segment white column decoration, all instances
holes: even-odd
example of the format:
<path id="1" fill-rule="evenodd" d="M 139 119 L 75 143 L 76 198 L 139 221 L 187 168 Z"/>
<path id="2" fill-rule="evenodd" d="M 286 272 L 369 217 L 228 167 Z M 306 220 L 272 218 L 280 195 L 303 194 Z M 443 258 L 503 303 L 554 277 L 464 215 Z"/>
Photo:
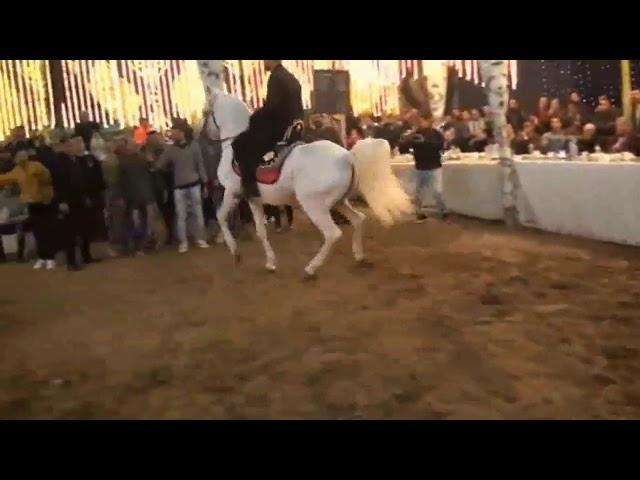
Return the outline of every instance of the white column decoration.
<path id="1" fill-rule="evenodd" d="M 503 174 L 503 189 L 502 193 L 505 223 L 510 226 L 517 226 L 518 218 L 516 204 L 516 196 L 518 189 L 518 182 L 510 146 L 505 134 L 506 120 L 506 113 L 509 99 L 508 76 L 508 65 L 506 60 L 480 60 L 479 65 L 482 79 L 484 83 L 490 109 L 490 118 L 493 124 L 493 133 L 498 148 L 499 160 Z"/>

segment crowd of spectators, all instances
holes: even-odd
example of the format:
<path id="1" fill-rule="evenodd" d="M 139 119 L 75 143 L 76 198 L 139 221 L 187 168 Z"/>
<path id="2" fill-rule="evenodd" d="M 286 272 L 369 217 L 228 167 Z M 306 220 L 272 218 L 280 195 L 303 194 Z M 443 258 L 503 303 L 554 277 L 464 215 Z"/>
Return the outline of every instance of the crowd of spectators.
<path id="1" fill-rule="evenodd" d="M 631 120 L 624 118 L 607 96 L 600 96 L 595 110 L 585 103 L 575 91 L 564 102 L 557 98 L 540 97 L 536 108 L 531 112 L 524 112 L 517 99 L 510 99 L 506 114 L 507 126 L 505 133 L 514 155 L 531 154 L 537 152 L 543 154 L 551 153 L 573 157 L 581 154 L 598 152 L 613 153 L 629 152 L 640 157 L 640 143 L 637 130 L 640 125 L 640 92 L 634 91 L 631 95 L 633 110 Z M 486 106 L 482 111 L 477 109 L 465 110 L 454 109 L 444 120 L 442 127 L 447 142 L 445 149 L 454 147 L 463 152 L 482 152 L 494 142 L 491 116 Z"/>
<path id="2" fill-rule="evenodd" d="M 176 243 L 181 254 L 189 250 L 189 242 L 206 249 L 211 241 L 222 242 L 214 212 L 222 200 L 223 190 L 217 179 L 220 146 L 195 135 L 186 121 L 175 118 L 167 139 L 143 118 L 131 133 L 105 141 L 98 125 L 83 111 L 73 132 L 50 140 L 35 132 L 28 136 L 23 126 L 16 127 L 0 150 L 0 196 L 13 189 L 25 211 L 26 219 L 0 224 L 0 236 L 17 233 L 18 261 L 25 259 L 25 232 L 33 231 L 37 247 L 36 268 L 54 269 L 57 251 L 65 251 L 68 269 L 75 271 L 100 259 L 93 256 L 91 243 L 106 242 L 109 255 L 139 255 L 160 245 L 157 225 L 164 225 L 166 245 Z M 481 109 L 454 109 L 437 122 L 427 113 L 412 110 L 400 115 L 373 116 L 367 113 L 342 120 L 328 115 L 313 115 L 306 120 L 303 141 L 329 140 L 350 149 L 361 139 L 370 137 L 387 139 L 393 152 L 414 154 L 419 177 L 416 199 L 418 221 L 424 220 L 421 204 L 424 191 L 438 182 L 442 152 L 453 148 L 466 152 L 483 152 L 494 143 L 491 112 L 485 107 Z M 597 107 L 593 110 L 574 92 L 564 102 L 557 98 L 541 97 L 533 112 L 525 112 L 516 99 L 510 99 L 506 114 L 507 124 L 505 133 L 514 154 L 551 153 L 572 157 L 588 152 L 629 152 L 640 156 L 640 92 L 636 90 L 631 93 L 632 119 L 625 119 L 606 96 L 601 96 Z M 234 234 L 239 235 L 244 224 L 253 221 L 248 206 L 242 202 L 230 221 Z M 264 215 L 282 231 L 281 208 L 267 205 Z M 293 221 L 293 209 L 289 205 L 285 209 L 288 229 Z M 444 216 L 446 210 L 436 190 L 438 208 Z M 331 212 L 338 223 L 347 223 L 337 212 Z M 0 240 L 0 261 L 7 260 Z M 75 257 L 79 247 L 82 263 Z"/>

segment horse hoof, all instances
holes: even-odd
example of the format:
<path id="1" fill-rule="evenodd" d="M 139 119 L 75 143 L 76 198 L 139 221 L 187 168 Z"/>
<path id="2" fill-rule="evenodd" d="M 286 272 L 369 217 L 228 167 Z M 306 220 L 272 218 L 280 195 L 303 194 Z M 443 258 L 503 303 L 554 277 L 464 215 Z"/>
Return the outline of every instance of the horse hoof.
<path id="1" fill-rule="evenodd" d="M 358 268 L 365 269 L 369 269 L 373 267 L 374 266 L 373 262 L 372 262 L 365 258 L 363 258 L 359 260 L 356 260 L 356 265 Z"/>
<path id="2" fill-rule="evenodd" d="M 273 273 L 276 272 L 276 266 L 274 265 L 268 265 L 264 268 L 266 268 L 267 272 Z"/>
<path id="3" fill-rule="evenodd" d="M 240 254 L 238 253 L 237 253 L 233 255 L 234 261 L 235 264 L 238 265 L 242 263 L 242 258 Z"/>
<path id="4" fill-rule="evenodd" d="M 305 271 L 305 273 L 302 281 L 306 283 L 311 282 L 317 280 L 317 274 L 315 273 L 309 273 Z"/>

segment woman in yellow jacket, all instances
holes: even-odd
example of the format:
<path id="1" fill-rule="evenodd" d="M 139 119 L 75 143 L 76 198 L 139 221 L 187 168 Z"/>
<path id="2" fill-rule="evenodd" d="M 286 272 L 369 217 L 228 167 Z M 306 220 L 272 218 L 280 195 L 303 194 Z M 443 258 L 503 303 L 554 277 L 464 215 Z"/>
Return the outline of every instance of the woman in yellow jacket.
<path id="1" fill-rule="evenodd" d="M 56 210 L 52 202 L 54 194 L 50 172 L 47 168 L 35 159 L 35 152 L 23 150 L 16 153 L 14 161 L 16 165 L 12 170 L 0 176 L 0 187 L 12 184 L 18 184 L 20 191 L 20 200 L 29 206 L 29 220 L 32 225 L 37 247 L 38 259 L 34 266 L 35 270 L 46 266 L 47 270 L 55 268 L 54 258 L 56 253 L 55 232 Z"/>

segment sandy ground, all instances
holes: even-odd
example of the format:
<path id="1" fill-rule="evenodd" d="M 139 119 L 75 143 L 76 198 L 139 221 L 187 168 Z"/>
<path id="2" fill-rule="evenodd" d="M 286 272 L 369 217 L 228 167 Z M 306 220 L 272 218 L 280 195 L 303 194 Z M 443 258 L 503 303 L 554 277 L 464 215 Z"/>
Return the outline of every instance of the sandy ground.
<path id="1" fill-rule="evenodd" d="M 295 232 L 271 236 L 281 265 L 277 274 L 262 271 L 263 259 L 257 241 L 241 242 L 245 262 L 237 268 L 221 245 L 182 256 L 169 249 L 141 258 L 109 260 L 72 275 L 62 268 L 52 272 L 35 272 L 24 265 L 0 264 L 0 418 L 309 418 L 453 418 L 640 418 L 640 250 L 530 231 L 507 231 L 503 226 L 462 219 L 402 225 L 386 230 L 369 222 L 366 246 L 374 267 L 358 270 L 351 261 L 349 238 L 343 238 L 316 283 L 302 283 L 302 269 L 320 244 L 317 232 L 298 213 Z"/>

